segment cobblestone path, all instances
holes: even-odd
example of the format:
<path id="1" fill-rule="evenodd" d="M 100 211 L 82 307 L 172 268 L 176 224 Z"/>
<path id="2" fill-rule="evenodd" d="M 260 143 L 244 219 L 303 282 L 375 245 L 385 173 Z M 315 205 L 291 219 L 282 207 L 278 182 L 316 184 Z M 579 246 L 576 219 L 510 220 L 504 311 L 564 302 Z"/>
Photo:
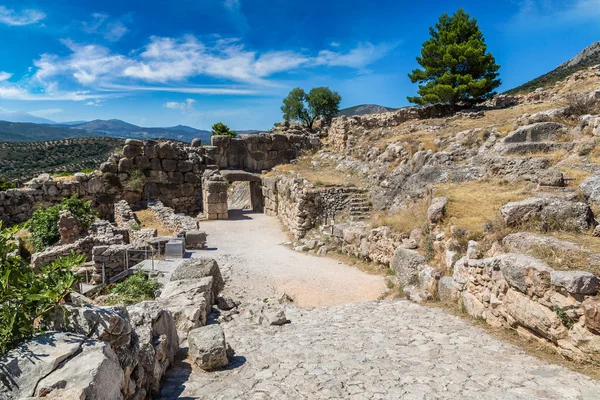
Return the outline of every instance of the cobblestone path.
<path id="1" fill-rule="evenodd" d="M 228 339 L 236 352 L 236 358 L 227 370 L 214 372 L 192 371 L 186 360 L 180 360 L 167 376 L 162 393 L 162 399 L 463 399 L 600 399 L 600 382 L 529 356 L 517 348 L 494 338 L 482 330 L 440 309 L 423 307 L 403 300 L 358 303 L 307 310 L 290 309 L 285 312 L 292 323 L 279 327 L 256 326 L 241 317 L 223 325 Z"/>

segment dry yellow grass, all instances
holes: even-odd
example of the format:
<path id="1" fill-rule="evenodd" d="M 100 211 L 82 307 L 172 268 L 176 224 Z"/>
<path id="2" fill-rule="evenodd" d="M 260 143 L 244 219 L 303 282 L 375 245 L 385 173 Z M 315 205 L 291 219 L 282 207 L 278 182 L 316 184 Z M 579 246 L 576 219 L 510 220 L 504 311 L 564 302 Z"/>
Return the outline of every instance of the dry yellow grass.
<path id="1" fill-rule="evenodd" d="M 564 175 L 566 180 L 569 187 L 577 187 L 586 179 L 592 175 L 590 172 L 572 167 L 564 166 L 560 166 L 555 169 L 562 171 Z"/>
<path id="2" fill-rule="evenodd" d="M 309 156 L 302 156 L 293 163 L 280 165 L 268 173 L 267 176 L 279 174 L 283 172 L 288 173 L 294 173 L 298 176 L 304 178 L 316 186 L 348 186 L 365 187 L 365 182 L 357 175 L 342 171 L 337 171 L 334 166 L 329 165 L 319 160 L 317 166 L 312 166 L 313 159 Z"/>
<path id="3" fill-rule="evenodd" d="M 136 217 L 140 223 L 141 227 L 151 229 L 156 229 L 159 236 L 170 236 L 174 234 L 159 221 L 151 210 L 147 209 L 134 212 Z"/>
<path id="4" fill-rule="evenodd" d="M 423 200 L 406 209 L 401 210 L 395 213 L 391 214 L 382 211 L 372 215 L 370 223 L 372 227 L 387 226 L 394 231 L 400 233 L 409 232 L 416 228 L 421 228 L 427 221 L 427 209 L 429 205 L 429 201 Z"/>
<path id="5" fill-rule="evenodd" d="M 71 175 L 69 176 L 53 176 L 52 179 L 53 181 L 60 182 L 72 182 L 76 181 L 76 180 L 75 176 Z"/>
<path id="6" fill-rule="evenodd" d="M 487 179 L 489 180 L 474 181 L 456 184 L 450 184 L 438 185 L 435 192 L 435 196 L 446 196 L 449 200 L 446 211 L 446 217 L 445 222 L 467 229 L 472 232 L 481 231 L 483 224 L 500 217 L 499 208 L 508 202 L 522 200 L 530 196 L 524 189 L 526 183 L 511 183 L 496 179 Z"/>

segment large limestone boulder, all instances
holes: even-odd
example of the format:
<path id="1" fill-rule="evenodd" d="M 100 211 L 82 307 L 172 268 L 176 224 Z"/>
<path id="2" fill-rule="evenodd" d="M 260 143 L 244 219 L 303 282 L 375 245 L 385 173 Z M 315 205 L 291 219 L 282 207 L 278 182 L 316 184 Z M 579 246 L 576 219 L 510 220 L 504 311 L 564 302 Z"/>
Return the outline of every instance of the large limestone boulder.
<path id="1" fill-rule="evenodd" d="M 397 247 L 394 254 L 391 265 L 392 269 L 396 272 L 399 282 L 403 286 L 418 285 L 419 272 L 427 266 L 425 258 L 416 251 L 407 249 L 402 247 Z"/>
<path id="2" fill-rule="evenodd" d="M 32 397 L 41 397 L 71 399 L 89 399 L 110 400 L 122 398 L 123 372 L 116 355 L 109 344 L 72 333 L 54 332 L 36 337 L 4 355 L 0 360 L 0 400 L 17 399 Z"/>
<path id="3" fill-rule="evenodd" d="M 49 398 L 110 400 L 122 398 L 122 389 L 124 373 L 119 363 L 117 356 L 108 343 L 95 340 L 88 340 L 81 348 L 80 352 L 38 383 L 35 395 Z"/>
<path id="4" fill-rule="evenodd" d="M 600 285 L 600 281 L 598 279 L 593 273 L 582 271 L 552 271 L 550 275 L 552 285 L 563 288 L 569 293 L 574 294 L 593 295 L 597 293 Z"/>
<path id="5" fill-rule="evenodd" d="M 135 332 L 136 339 L 135 346 L 123 347 L 123 351 L 119 356 L 122 365 L 126 364 L 125 371 L 125 387 L 135 392 L 130 395 L 140 399 L 153 396 L 159 393 L 161 380 L 169 366 L 173 363 L 175 355 L 179 349 L 179 340 L 173 317 L 169 311 L 164 309 L 160 303 L 153 301 L 146 301 L 128 307 L 127 311 L 130 318 L 130 323 Z"/>
<path id="6" fill-rule="evenodd" d="M 208 314 L 215 299 L 213 293 L 213 284 L 214 280 L 212 276 L 195 279 L 171 281 L 164 287 L 158 300 L 165 309 L 169 310 L 172 314 L 179 334 L 183 337 L 192 329 L 205 325 Z"/>
<path id="7" fill-rule="evenodd" d="M 500 211 L 507 225 L 514 225 L 531 219 L 539 215 L 545 203 L 543 199 L 539 198 L 532 198 L 520 201 L 510 202 L 500 208 Z"/>
<path id="8" fill-rule="evenodd" d="M 520 201 L 510 202 L 500 208 L 500 211 L 507 225 L 516 225 L 532 221 L 538 224 L 542 229 L 551 230 L 565 229 L 570 230 L 586 230 L 595 225 L 592 211 L 588 204 L 581 202 L 574 202 L 560 199 L 544 198 L 531 198 Z"/>
<path id="9" fill-rule="evenodd" d="M 551 288 L 551 281 L 550 274 L 554 270 L 537 258 L 523 254 L 515 253 L 506 253 L 498 256 L 493 259 L 488 259 L 492 263 L 496 263 L 504 278 L 511 287 L 525 294 L 533 293 L 541 297 L 547 291 Z"/>
<path id="10" fill-rule="evenodd" d="M 512 132 L 503 139 L 504 144 L 505 143 L 538 142 L 554 140 L 558 134 L 564 130 L 564 126 L 554 122 L 540 122 L 520 127 L 516 130 Z"/>
<path id="11" fill-rule="evenodd" d="M 582 251 L 581 247 L 574 243 L 558 239 L 551 236 L 545 236 L 528 232 L 520 232 L 507 235 L 502 241 L 503 246 L 510 252 L 528 252 L 536 248 L 542 247 L 562 251 Z"/>
<path id="12" fill-rule="evenodd" d="M 67 244 L 74 243 L 80 236 L 83 230 L 82 226 L 77 219 L 71 212 L 67 210 L 62 210 L 59 215 L 59 219 L 57 225 L 60 236 L 59 244 Z"/>
<path id="13" fill-rule="evenodd" d="M 433 223 L 437 223 L 444 217 L 447 203 L 448 203 L 448 197 L 437 197 L 432 200 L 431 204 L 427 211 L 427 215 L 429 222 Z"/>
<path id="14" fill-rule="evenodd" d="M 132 329 L 130 325 L 126 310 L 119 307 L 100 307 L 89 304 L 82 304 L 78 305 L 68 304 L 64 304 L 54 308 L 44 320 L 44 324 L 47 330 L 71 332 L 87 336 L 87 337 L 108 342 L 114 348 L 125 345 L 129 345 L 132 335 Z"/>
<path id="15" fill-rule="evenodd" d="M 37 337 L 22 344 L 17 348 L 4 355 L 0 360 L 0 399 L 18 399 L 22 397 L 30 397 L 34 395 L 34 390 L 40 380 L 51 373 L 63 362 L 79 351 L 86 338 L 85 336 L 66 333 L 52 333 Z M 39 356 L 32 358 L 32 353 Z"/>
<path id="16" fill-rule="evenodd" d="M 505 296 L 504 303 L 507 313 L 521 325 L 536 332 L 546 338 L 554 342 L 565 337 L 568 330 L 563 324 L 557 313 L 535 301 L 528 298 L 530 297 L 509 288 Z"/>
<path id="17" fill-rule="evenodd" d="M 584 195 L 591 201 L 597 204 L 600 204 L 600 174 L 595 174 L 584 180 L 579 186 Z"/>
<path id="18" fill-rule="evenodd" d="M 203 257 L 204 258 L 192 259 L 177 267 L 171 276 L 170 280 L 175 281 L 184 280 L 188 281 L 201 279 L 209 276 L 213 278 L 213 284 L 212 288 L 215 299 L 224 286 L 224 281 L 217 263 L 215 259 Z"/>
<path id="19" fill-rule="evenodd" d="M 195 329 L 190 332 L 188 337 L 189 349 L 189 356 L 194 364 L 204 370 L 209 371 L 227 366 L 232 355 L 232 351 L 228 349 L 224 333 L 220 325 L 214 324 Z"/>

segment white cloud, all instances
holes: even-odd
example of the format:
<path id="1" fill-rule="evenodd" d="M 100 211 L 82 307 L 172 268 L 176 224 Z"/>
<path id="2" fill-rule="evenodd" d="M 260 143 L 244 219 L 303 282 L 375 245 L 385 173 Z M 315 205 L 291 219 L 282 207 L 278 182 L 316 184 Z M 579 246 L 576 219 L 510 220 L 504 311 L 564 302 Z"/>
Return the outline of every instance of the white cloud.
<path id="1" fill-rule="evenodd" d="M 186 86 L 163 86 L 123 85 L 107 85 L 101 89 L 104 90 L 131 91 L 153 91 L 160 92 L 183 93 L 195 94 L 214 95 L 254 95 L 259 93 L 258 91 L 250 89 L 246 89 L 212 86 L 198 86 L 194 85 Z"/>
<path id="2" fill-rule="evenodd" d="M 320 51 L 315 61 L 317 65 L 336 66 L 340 66 L 360 69 L 364 68 L 373 62 L 387 55 L 396 45 L 390 44 L 385 44 L 375 45 L 369 42 L 359 43 L 357 47 L 352 49 L 345 53 L 326 50 Z"/>
<path id="3" fill-rule="evenodd" d="M 44 54 L 33 64 L 38 68 L 35 74 L 35 78 L 43 82 L 47 79 L 57 76 L 66 75 L 70 75 L 81 84 L 86 85 L 96 82 L 99 77 L 118 75 L 128 61 L 125 56 L 115 55 L 111 54 L 108 48 L 98 45 L 81 45 L 69 40 L 62 41 L 72 52 L 72 54 L 63 58 L 50 54 Z"/>
<path id="4" fill-rule="evenodd" d="M 239 11 L 241 6 L 241 1 L 239 0 L 225 0 L 224 3 L 223 2 L 225 8 L 231 11 Z"/>
<path id="5" fill-rule="evenodd" d="M 82 28 L 84 32 L 91 34 L 97 34 L 101 35 L 106 39 L 112 42 L 116 42 L 124 36 L 129 30 L 121 20 L 111 20 L 109 15 L 104 13 L 93 13 L 91 21 L 82 21 Z"/>
<path id="6" fill-rule="evenodd" d="M 12 73 L 4 72 L 5 71 L 0 71 L 0 82 L 5 81 L 11 78 L 12 77 Z"/>
<path id="7" fill-rule="evenodd" d="M 13 26 L 19 26 L 33 24 L 38 22 L 42 20 L 46 17 L 45 13 L 41 11 L 33 9 L 24 9 L 20 11 L 20 12 L 0 5 L 0 23 L 2 23 Z"/>
<path id="8" fill-rule="evenodd" d="M 78 43 L 66 38 L 62 42 L 70 51 L 69 55 L 43 54 L 34 63 L 36 68 L 33 77 L 28 82 L 29 86 L 43 87 L 45 95 L 57 94 L 66 95 L 58 90 L 58 81 L 62 85 L 74 83 L 85 90 L 89 99 L 99 98 L 93 94 L 104 91 L 158 91 L 218 95 L 250 95 L 264 92 L 267 88 L 280 86 L 273 78 L 275 74 L 319 67 L 344 67 L 364 71 L 367 66 L 390 53 L 398 44 L 384 44 L 360 43 L 352 49 L 341 45 L 334 50 L 323 50 L 316 52 L 290 50 L 258 52 L 247 49 L 237 38 L 220 38 L 210 42 L 202 41 L 190 34 L 180 38 L 151 37 L 147 45 L 140 49 L 133 49 L 124 55 L 115 53 L 103 45 Z M 194 85 L 190 83 L 198 77 L 207 77 L 217 81 L 229 83 L 216 85 Z M 13 88 L 5 87 L 5 95 L 17 96 Z M 97 19 L 102 20 L 103 15 L 96 15 Z"/>
<path id="9" fill-rule="evenodd" d="M 103 106 L 103 104 L 104 100 L 100 99 L 94 99 L 96 100 L 92 100 L 85 103 L 84 105 L 89 106 L 99 107 Z"/>
<path id="10" fill-rule="evenodd" d="M 45 109 L 41 110 L 29 111 L 29 114 L 39 117 L 46 117 L 57 114 L 63 112 L 63 109 L 55 108 L 51 109 Z"/>
<path id="11" fill-rule="evenodd" d="M 193 106 L 196 102 L 196 100 L 189 98 L 182 102 L 166 102 L 163 106 L 163 107 L 171 109 L 175 109 L 183 111 L 188 111 L 193 109 Z"/>
<path id="12" fill-rule="evenodd" d="M 551 0 L 522 0 L 517 3 L 518 7 L 518 13 L 508 22 L 512 27 L 519 30 L 535 30 L 576 24 L 586 22 L 597 22 L 600 17 L 600 0 L 575 0 L 571 1 Z"/>

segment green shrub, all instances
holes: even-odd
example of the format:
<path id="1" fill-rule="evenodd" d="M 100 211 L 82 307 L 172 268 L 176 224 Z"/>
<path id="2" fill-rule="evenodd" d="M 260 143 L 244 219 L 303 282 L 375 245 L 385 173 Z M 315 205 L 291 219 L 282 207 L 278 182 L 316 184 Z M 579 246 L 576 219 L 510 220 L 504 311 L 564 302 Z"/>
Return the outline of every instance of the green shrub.
<path id="1" fill-rule="evenodd" d="M 126 183 L 126 189 L 133 191 L 142 191 L 144 184 L 144 180 L 145 178 L 142 172 L 138 169 L 134 169 L 129 172 L 129 177 Z"/>
<path id="2" fill-rule="evenodd" d="M 16 186 L 14 183 L 10 182 L 5 179 L 1 177 L 0 178 L 0 191 L 5 191 L 9 189 L 15 188 Z"/>
<path id="3" fill-rule="evenodd" d="M 85 201 L 75 196 L 65 199 L 59 204 L 45 208 L 41 207 L 37 209 L 27 223 L 26 226 L 30 233 L 31 237 L 31 242 L 36 250 L 41 251 L 46 247 L 54 244 L 59 240 L 58 223 L 60 211 L 69 210 L 76 218 L 84 229 L 89 228 L 94 221 L 97 214 L 91 207 L 91 201 Z"/>
<path id="4" fill-rule="evenodd" d="M 150 278 L 145 273 L 140 270 L 122 282 L 115 284 L 110 290 L 110 294 L 114 295 L 113 299 L 109 301 L 114 304 L 117 303 L 122 303 L 126 305 L 134 304 L 146 300 L 153 300 L 157 291 L 161 285 L 156 279 Z"/>
<path id="5" fill-rule="evenodd" d="M 65 296 L 73 291 L 72 288 L 78 279 L 71 268 L 85 261 L 85 257 L 73 255 L 60 258 L 36 271 L 30 268 L 18 254 L 18 247 L 14 239 L 15 229 L 7 230 L 2 230 L 0 225 L 0 305 L 0 354 L 3 354 L 24 341 L 41 332 L 39 321 L 46 313 L 60 303 Z"/>

